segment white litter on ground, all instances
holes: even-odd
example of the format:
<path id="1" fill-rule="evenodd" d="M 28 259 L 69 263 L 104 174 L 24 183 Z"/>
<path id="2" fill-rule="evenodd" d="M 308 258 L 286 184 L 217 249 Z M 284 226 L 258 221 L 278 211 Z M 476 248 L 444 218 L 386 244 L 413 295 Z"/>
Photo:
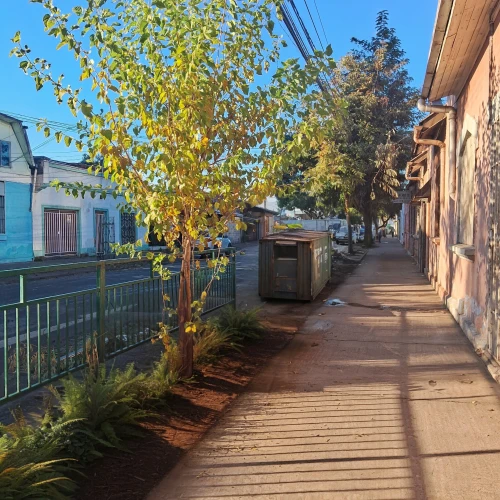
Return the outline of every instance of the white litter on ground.
<path id="1" fill-rule="evenodd" d="M 328 299 L 330 300 L 326 300 L 325 303 L 326 305 L 335 306 L 342 306 L 346 304 L 346 303 L 339 299 Z"/>

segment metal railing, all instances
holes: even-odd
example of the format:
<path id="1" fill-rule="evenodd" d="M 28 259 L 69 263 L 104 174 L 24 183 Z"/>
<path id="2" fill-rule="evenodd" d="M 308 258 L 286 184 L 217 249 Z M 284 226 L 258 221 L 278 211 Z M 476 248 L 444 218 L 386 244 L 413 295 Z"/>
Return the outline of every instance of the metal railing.
<path id="1" fill-rule="evenodd" d="M 177 330 L 177 319 L 175 314 L 165 314 L 164 295 L 169 297 L 168 308 L 176 311 L 180 272 L 173 272 L 169 280 L 162 281 L 153 271 L 151 263 L 148 277 L 114 284 L 106 284 L 106 274 L 109 268 L 147 262 L 136 259 L 118 259 L 74 264 L 44 266 L 4 271 L 0 271 L 0 286 L 5 278 L 13 278 L 19 282 L 19 302 L 0 306 L 0 403 L 38 387 L 85 366 L 88 349 L 95 345 L 101 359 L 108 359 L 154 338 L 158 333 L 160 321 L 167 324 L 173 332 Z M 235 252 L 230 248 L 230 263 L 214 278 L 214 270 L 204 265 L 192 270 L 194 300 L 198 300 L 209 284 L 203 312 L 203 316 L 229 304 L 235 304 L 236 292 L 236 275 Z M 96 286 L 84 290 L 27 300 L 29 276 L 56 272 L 63 277 L 73 272 L 87 272 L 96 271 Z"/>

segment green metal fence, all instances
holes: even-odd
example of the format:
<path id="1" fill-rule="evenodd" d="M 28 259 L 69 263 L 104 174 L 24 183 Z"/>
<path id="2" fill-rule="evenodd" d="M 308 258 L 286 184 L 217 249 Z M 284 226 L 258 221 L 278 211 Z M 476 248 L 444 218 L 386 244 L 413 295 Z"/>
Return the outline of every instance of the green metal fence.
<path id="1" fill-rule="evenodd" d="M 110 358 L 151 339 L 158 334 L 158 323 L 164 321 L 175 332 L 177 328 L 177 316 L 165 314 L 163 296 L 170 296 L 169 308 L 176 309 L 180 272 L 172 273 L 170 280 L 162 281 L 150 268 L 148 277 L 115 284 L 107 284 L 106 273 L 111 268 L 145 262 L 137 260 L 118 259 L 84 263 L 46 266 L 4 271 L 0 271 L 0 287 L 6 278 L 19 280 L 19 302 L 0 306 L 0 403 L 38 387 L 85 366 L 88 349 L 94 343 L 102 360 Z M 202 265 L 192 271 L 194 300 L 198 299 L 210 283 L 203 313 L 207 314 L 229 304 L 235 304 L 236 286 L 235 252 L 231 252 L 230 264 L 214 279 L 214 270 Z M 91 272 L 96 271 L 96 286 L 88 289 L 52 296 L 28 300 L 30 276 L 57 272 L 63 280 L 66 273 Z"/>

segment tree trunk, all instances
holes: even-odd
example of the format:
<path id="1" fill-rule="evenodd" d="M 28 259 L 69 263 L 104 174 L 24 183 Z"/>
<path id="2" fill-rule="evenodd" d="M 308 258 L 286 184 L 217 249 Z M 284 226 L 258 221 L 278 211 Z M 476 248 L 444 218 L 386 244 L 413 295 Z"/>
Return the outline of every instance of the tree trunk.
<path id="1" fill-rule="evenodd" d="M 189 378 L 193 375 L 193 336 L 191 332 L 186 332 L 186 323 L 192 321 L 192 316 L 191 267 L 191 256 L 192 250 L 191 241 L 186 237 L 183 242 L 183 254 L 180 275 L 178 298 L 178 308 L 179 340 L 179 348 L 181 359 L 180 377 Z"/>
<path id="2" fill-rule="evenodd" d="M 364 243 L 365 247 L 369 248 L 373 245 L 372 222 L 372 217 L 370 209 L 368 208 L 363 211 L 363 219 L 365 226 L 365 230 Z"/>
<path id="3" fill-rule="evenodd" d="M 352 227 L 350 217 L 349 203 L 349 199 L 346 195 L 345 198 L 345 204 L 346 218 L 348 229 L 348 253 L 351 254 L 353 253 L 352 230 Z"/>

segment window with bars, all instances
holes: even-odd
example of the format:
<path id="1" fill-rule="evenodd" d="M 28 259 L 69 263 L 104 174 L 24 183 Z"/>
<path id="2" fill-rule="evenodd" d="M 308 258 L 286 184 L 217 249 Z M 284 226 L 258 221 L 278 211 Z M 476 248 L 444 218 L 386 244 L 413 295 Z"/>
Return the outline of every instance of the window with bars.
<path id="1" fill-rule="evenodd" d="M 0 234 L 6 234 L 5 213 L 5 182 L 0 182 Z"/>
<path id="2" fill-rule="evenodd" d="M 10 159 L 11 153 L 11 146 L 10 142 L 6 141 L 0 140 L 0 167 L 8 167 L 10 166 L 11 158 Z"/>

